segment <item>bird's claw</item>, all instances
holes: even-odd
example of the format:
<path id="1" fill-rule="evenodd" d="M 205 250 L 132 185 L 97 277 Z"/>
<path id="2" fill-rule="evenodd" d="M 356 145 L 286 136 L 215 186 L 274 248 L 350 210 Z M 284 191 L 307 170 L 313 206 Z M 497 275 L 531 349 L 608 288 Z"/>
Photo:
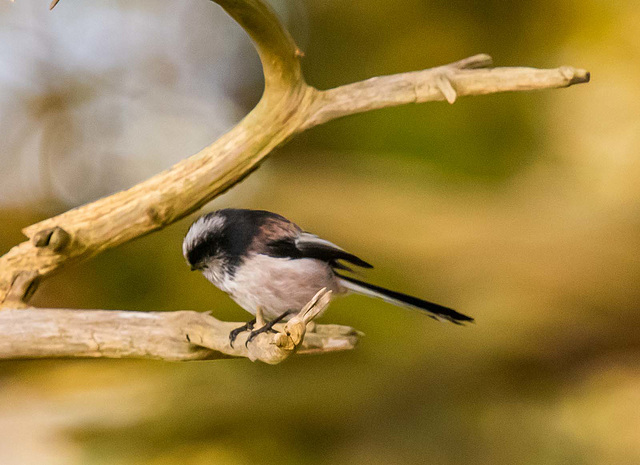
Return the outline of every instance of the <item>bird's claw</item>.
<path id="1" fill-rule="evenodd" d="M 270 332 L 274 333 L 278 332 L 269 325 L 271 324 L 268 324 L 257 330 L 251 332 L 245 343 L 245 347 L 248 347 L 248 344 L 257 336 L 262 333 Z"/>
<path id="2" fill-rule="evenodd" d="M 239 327 L 231 331 L 229 335 L 229 344 L 233 349 L 234 345 L 235 340 L 239 334 L 245 331 L 251 331 L 253 328 L 255 324 L 256 320 L 254 319 L 245 324 L 245 325 Z"/>
<path id="3" fill-rule="evenodd" d="M 285 312 L 281 315 L 266 324 L 260 328 L 256 330 L 251 332 L 245 343 L 245 347 L 248 347 L 248 344 L 257 336 L 262 333 L 269 332 L 277 333 L 277 331 L 273 329 L 273 326 L 281 321 L 286 317 L 291 314 L 295 312 L 294 310 L 290 310 Z"/>

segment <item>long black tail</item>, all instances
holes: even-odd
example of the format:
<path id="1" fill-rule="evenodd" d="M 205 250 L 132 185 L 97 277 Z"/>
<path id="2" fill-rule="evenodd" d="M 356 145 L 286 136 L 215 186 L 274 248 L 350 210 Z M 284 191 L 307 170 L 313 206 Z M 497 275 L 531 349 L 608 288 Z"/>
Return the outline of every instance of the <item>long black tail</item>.
<path id="1" fill-rule="evenodd" d="M 457 324 L 462 324 L 465 322 L 474 322 L 473 318 L 460 313 L 452 309 L 405 294 L 387 289 L 336 273 L 340 281 L 340 285 L 347 289 L 360 294 L 381 299 L 392 304 L 421 310 L 427 312 L 432 318 L 440 320 L 445 319 Z"/>

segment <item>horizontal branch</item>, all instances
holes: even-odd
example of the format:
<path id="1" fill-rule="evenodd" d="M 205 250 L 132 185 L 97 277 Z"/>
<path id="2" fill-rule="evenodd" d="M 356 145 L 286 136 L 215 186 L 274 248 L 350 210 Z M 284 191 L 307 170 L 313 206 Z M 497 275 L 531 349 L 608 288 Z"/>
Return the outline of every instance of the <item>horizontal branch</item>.
<path id="1" fill-rule="evenodd" d="M 234 357 L 244 357 L 272 364 L 279 363 L 295 352 L 302 354 L 335 352 L 353 349 L 358 342 L 359 334 L 353 328 L 335 325 L 316 325 L 314 331 L 305 333 L 307 324 L 329 304 L 329 294 L 319 294 L 301 313 L 284 324 L 275 325 L 276 333 L 260 334 L 245 347 L 248 332 L 240 333 L 232 348 L 229 342 L 229 332 L 244 323 L 222 322 L 207 314 L 193 311 L 157 312 L 144 312 L 109 310 L 49 309 L 6 309 L 0 313 L 0 359 L 75 358 L 142 358 L 175 361 L 205 360 Z"/>

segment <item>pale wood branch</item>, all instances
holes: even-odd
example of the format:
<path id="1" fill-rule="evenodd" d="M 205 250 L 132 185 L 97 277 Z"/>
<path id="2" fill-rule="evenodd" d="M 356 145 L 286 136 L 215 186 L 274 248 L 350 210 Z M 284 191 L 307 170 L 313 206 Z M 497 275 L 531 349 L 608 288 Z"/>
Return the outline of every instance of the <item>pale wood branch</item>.
<path id="1" fill-rule="evenodd" d="M 271 364 L 279 363 L 295 352 L 300 354 L 323 353 L 354 349 L 360 334 L 352 328 L 338 325 L 316 325 L 312 332 L 305 332 L 308 323 L 329 304 L 330 292 L 320 292 L 305 308 L 301 313 L 286 323 L 274 326 L 278 332 L 259 335 L 245 347 L 248 332 L 240 334 L 232 348 L 229 343 L 229 332 L 244 323 L 222 322 L 207 314 L 191 311 L 153 312 L 142 312 L 111 310 L 49 309 L 10 309 L 0 312 L 0 359 L 75 358 L 142 358 L 175 361 L 205 360 L 234 357 L 245 357 Z"/>
<path id="2" fill-rule="evenodd" d="M 564 67 L 553 69 L 517 68 L 512 67 L 481 69 L 491 64 L 491 57 L 481 54 L 447 65 L 425 70 L 378 77 L 320 92 L 309 111 L 309 116 L 301 131 L 340 117 L 383 108 L 413 103 L 445 100 L 452 104 L 459 96 L 478 95 L 511 91 L 521 91 L 565 87 L 575 84 L 589 82 L 590 76 L 586 70 Z"/>
<path id="3" fill-rule="evenodd" d="M 217 2 L 251 35 L 262 62 L 266 85 L 262 100 L 244 119 L 229 132 L 197 154 L 178 163 L 171 168 L 129 189 L 77 208 L 23 229 L 24 234 L 31 239 L 13 248 L 0 259 L 0 306 L 6 306 L 5 299 L 17 275 L 25 271 L 32 272 L 37 276 L 45 276 L 57 270 L 60 266 L 92 257 L 98 253 L 167 226 L 199 208 L 247 176 L 277 146 L 293 135 L 304 119 L 304 112 L 297 112 L 296 108 L 307 108 L 314 90 L 304 84 L 300 70 L 298 49 L 273 12 L 260 0 L 218 0 Z M 42 245 L 41 236 L 55 229 L 63 230 L 68 238 L 64 246 L 51 247 L 46 242 Z"/>
<path id="4" fill-rule="evenodd" d="M 300 67 L 300 52 L 291 37 L 268 6 L 260 0 L 215 0 L 243 27 L 252 38 L 262 62 L 265 79 L 265 91 L 258 105 L 233 129 L 202 151 L 178 163 L 171 168 L 131 188 L 27 227 L 22 231 L 31 240 L 16 246 L 0 258 L 0 307 L 13 306 L 14 298 L 7 300 L 11 289 L 19 276 L 37 279 L 55 271 L 64 265 L 89 258 L 103 251 L 162 228 L 193 212 L 250 174 L 273 149 L 298 133 L 335 118 L 370 110 L 410 103 L 445 99 L 452 103 L 458 96 L 561 87 L 588 81 L 589 72 L 568 67 L 546 70 L 527 68 L 507 68 L 479 69 L 490 65 L 492 59 L 486 55 L 478 55 L 448 65 L 426 70 L 376 78 L 320 92 L 304 82 Z"/>
<path id="5" fill-rule="evenodd" d="M 147 313 L 103 311 L 35 309 L 19 310 L 34 292 L 39 280 L 66 265 L 90 258 L 103 251 L 162 228 L 195 211 L 251 173 L 270 152 L 298 133 L 336 118 L 371 110 L 404 104 L 443 100 L 453 103 L 459 96 L 562 87 L 589 81 L 589 72 L 568 67 L 553 69 L 513 68 L 486 68 L 492 64 L 489 55 L 478 55 L 447 65 L 421 71 L 378 77 L 321 92 L 305 83 L 300 66 L 301 52 L 269 7 L 261 0 L 213 0 L 226 10 L 251 37 L 261 59 L 265 80 L 265 90 L 259 103 L 238 125 L 208 147 L 159 174 L 131 188 L 32 225 L 22 230 L 29 240 L 16 246 L 0 258 L 0 307 L 11 309 L 0 313 L 0 358 L 77 357 L 140 357 L 183 360 L 236 356 L 246 356 L 274 363 L 293 352 L 305 332 L 295 318 L 276 335 L 258 336 L 258 354 L 245 353 L 242 339 L 235 350 L 228 347 L 228 332 L 237 324 L 220 322 L 211 317 L 193 312 Z M 357 338 L 353 330 L 340 327 L 319 326 L 320 333 L 306 336 L 301 350 L 322 352 L 352 348 Z"/>
<path id="6" fill-rule="evenodd" d="M 260 57 L 263 68 L 265 83 L 264 97 L 273 105 L 277 105 L 277 101 L 283 98 L 287 98 L 285 94 L 294 93 L 298 87 L 303 87 L 304 83 L 300 63 L 301 52 L 288 32 L 282 25 L 269 7 L 262 0 L 211 0 L 219 4 L 232 18 L 242 26 L 251 37 Z"/>

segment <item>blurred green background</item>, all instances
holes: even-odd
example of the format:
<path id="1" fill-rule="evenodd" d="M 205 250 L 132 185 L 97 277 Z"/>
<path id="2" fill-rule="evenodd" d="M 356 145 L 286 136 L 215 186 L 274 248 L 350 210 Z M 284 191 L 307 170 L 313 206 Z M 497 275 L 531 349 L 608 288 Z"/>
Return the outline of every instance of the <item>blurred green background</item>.
<path id="1" fill-rule="evenodd" d="M 322 89 L 374 76 L 440 65 L 482 52 L 493 55 L 496 66 L 583 67 L 592 72 L 592 83 L 567 89 L 462 98 L 453 105 L 434 103 L 383 110 L 337 120 L 303 134 L 272 155 L 255 174 L 205 208 L 230 206 L 273 210 L 377 265 L 367 276 L 371 281 L 446 304 L 476 318 L 477 324 L 465 327 L 437 323 L 422 315 L 356 296 L 336 301 L 321 321 L 351 325 L 367 334 L 356 351 L 315 357 L 295 357 L 276 367 L 241 360 L 183 363 L 102 360 L 6 362 L 0 363 L 0 464 L 242 464 L 247 463 L 640 464 L 640 285 L 640 3 L 635 0 L 597 1 L 394 0 L 272 2 L 305 53 L 303 64 L 308 82 Z M 0 253 L 23 240 L 21 227 L 130 185 L 201 149 L 238 121 L 258 100 L 262 87 L 259 63 L 248 39 L 218 6 L 204 0 L 169 1 L 63 0 L 51 14 L 42 0 L 0 1 Z M 201 276 L 188 271 L 181 254 L 181 240 L 194 216 L 45 280 L 32 303 L 39 306 L 148 310 L 211 309 L 218 318 L 242 322 L 249 316 Z"/>

